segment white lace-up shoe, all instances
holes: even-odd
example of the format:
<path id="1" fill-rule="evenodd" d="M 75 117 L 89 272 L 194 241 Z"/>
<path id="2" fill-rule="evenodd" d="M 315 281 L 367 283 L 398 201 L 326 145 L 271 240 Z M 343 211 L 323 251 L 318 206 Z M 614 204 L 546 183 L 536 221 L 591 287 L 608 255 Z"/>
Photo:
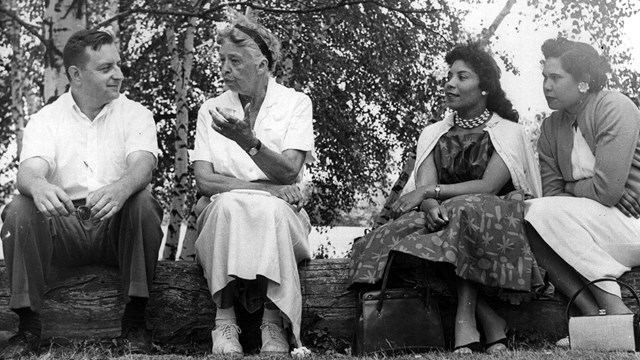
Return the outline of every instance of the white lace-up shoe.
<path id="1" fill-rule="evenodd" d="M 556 342 L 556 346 L 563 348 L 570 348 L 570 341 L 569 337 L 565 337 L 560 339 Z"/>
<path id="2" fill-rule="evenodd" d="M 263 354 L 280 354 L 289 352 L 289 345 L 286 339 L 284 331 L 281 327 L 275 324 L 269 323 L 263 323 L 260 328 L 262 332 L 262 345 L 260 353 Z"/>
<path id="3" fill-rule="evenodd" d="M 212 332 L 212 353 L 215 355 L 227 355 L 237 357 L 243 357 L 243 350 L 239 340 L 239 333 L 241 333 L 241 329 L 235 324 L 223 324 L 219 326 L 216 326 Z"/>

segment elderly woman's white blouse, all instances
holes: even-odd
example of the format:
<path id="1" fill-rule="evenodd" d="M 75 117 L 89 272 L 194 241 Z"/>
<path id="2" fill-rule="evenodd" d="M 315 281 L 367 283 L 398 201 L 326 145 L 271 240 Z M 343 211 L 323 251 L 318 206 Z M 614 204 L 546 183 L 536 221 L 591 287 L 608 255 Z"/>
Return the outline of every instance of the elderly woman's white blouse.
<path id="1" fill-rule="evenodd" d="M 312 103 L 308 96 L 279 84 L 272 78 L 268 82 L 267 92 L 254 126 L 254 131 L 258 139 L 271 150 L 281 153 L 285 150 L 293 149 L 307 152 L 305 163 L 309 163 L 315 161 L 314 137 L 312 125 Z M 191 161 L 206 161 L 212 163 L 215 173 L 241 179 L 246 181 L 269 180 L 246 152 L 233 141 L 226 138 L 211 128 L 212 119 L 209 110 L 216 107 L 232 109 L 236 117 L 243 119 L 244 111 L 237 93 L 230 91 L 225 91 L 222 95 L 206 101 L 199 110 L 194 151 L 191 156 Z M 301 180 L 304 167 L 300 171 L 297 182 Z"/>

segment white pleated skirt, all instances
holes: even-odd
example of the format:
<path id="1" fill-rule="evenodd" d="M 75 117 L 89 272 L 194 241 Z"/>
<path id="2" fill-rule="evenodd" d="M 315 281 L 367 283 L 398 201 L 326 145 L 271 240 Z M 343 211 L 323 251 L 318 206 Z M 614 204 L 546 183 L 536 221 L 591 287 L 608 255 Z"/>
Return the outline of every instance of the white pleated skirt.
<path id="1" fill-rule="evenodd" d="M 278 307 L 291 325 L 293 334 L 300 347 L 300 329 L 302 313 L 302 297 L 297 264 L 301 261 L 312 257 L 308 239 L 311 228 L 308 216 L 304 210 L 298 211 L 286 202 L 276 197 L 243 193 L 225 192 L 214 197 L 198 219 L 198 236 L 195 244 L 197 261 L 203 268 L 213 300 L 219 307 L 222 291 L 229 283 L 237 278 L 255 280 L 259 274 L 268 280 L 266 296 Z"/>
<path id="2" fill-rule="evenodd" d="M 614 207 L 607 207 L 596 201 L 586 198 L 561 196 L 531 199 L 525 202 L 525 219 L 534 227 L 545 242 L 561 257 L 580 274 L 589 281 L 601 278 L 617 278 L 635 266 L 640 265 L 640 219 L 627 217 Z M 595 285 L 610 293 L 620 297 L 620 287 L 614 282 L 602 282 Z"/>

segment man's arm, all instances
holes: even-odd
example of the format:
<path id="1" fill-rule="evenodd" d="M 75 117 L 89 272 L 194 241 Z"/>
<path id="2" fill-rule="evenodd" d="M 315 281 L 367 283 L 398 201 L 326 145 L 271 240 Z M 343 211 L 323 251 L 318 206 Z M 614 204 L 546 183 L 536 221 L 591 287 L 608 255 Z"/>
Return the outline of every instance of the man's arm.
<path id="1" fill-rule="evenodd" d="M 155 166 L 156 162 L 155 156 L 148 151 L 141 150 L 130 153 L 127 157 L 127 166 L 122 177 L 112 184 L 103 187 L 90 193 L 87 198 L 87 206 L 91 209 L 93 217 L 101 220 L 105 220 L 111 217 L 121 210 L 124 204 L 129 197 L 135 193 L 145 188 L 150 182 L 152 178 L 152 172 Z"/>
<path id="2" fill-rule="evenodd" d="M 74 206 L 70 198 L 62 188 L 50 183 L 46 179 L 46 175 L 49 171 L 49 163 L 41 157 L 33 157 L 21 162 L 17 176 L 17 186 L 20 193 L 33 199 L 36 208 L 46 216 L 67 216 L 74 212 Z"/>

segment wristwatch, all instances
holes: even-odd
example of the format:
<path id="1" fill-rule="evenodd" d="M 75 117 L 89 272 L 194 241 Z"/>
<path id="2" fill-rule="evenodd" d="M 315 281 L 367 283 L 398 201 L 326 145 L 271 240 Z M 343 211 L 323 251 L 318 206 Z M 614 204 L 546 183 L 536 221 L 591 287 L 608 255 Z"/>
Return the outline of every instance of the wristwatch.
<path id="1" fill-rule="evenodd" d="M 439 197 L 441 190 L 440 184 L 437 184 L 434 189 L 435 195 L 435 200 L 439 200 Z"/>
<path id="2" fill-rule="evenodd" d="M 247 151 L 248 154 L 253 157 L 253 156 L 257 155 L 260 150 L 262 146 L 261 140 L 257 139 L 257 143 Z"/>

